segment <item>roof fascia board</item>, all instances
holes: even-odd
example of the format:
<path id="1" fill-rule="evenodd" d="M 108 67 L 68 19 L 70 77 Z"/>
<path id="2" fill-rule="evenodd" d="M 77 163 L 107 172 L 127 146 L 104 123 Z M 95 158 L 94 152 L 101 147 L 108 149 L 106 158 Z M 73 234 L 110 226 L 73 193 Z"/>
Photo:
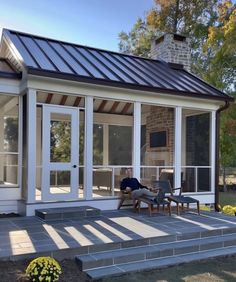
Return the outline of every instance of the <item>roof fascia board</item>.
<path id="1" fill-rule="evenodd" d="M 192 97 L 205 99 L 225 101 L 234 101 L 234 99 L 233 98 L 229 96 L 225 97 L 214 96 L 210 95 L 201 95 L 198 93 L 178 91 L 169 90 L 146 86 L 137 85 L 118 82 L 109 81 L 101 79 L 88 78 L 76 75 L 70 74 L 66 74 L 49 71 L 45 71 L 39 70 L 32 68 L 28 68 L 28 73 L 32 75 L 42 76 L 61 79 L 66 80 L 75 81 L 94 84 L 122 88 L 129 89 L 133 89 L 137 91 L 153 92 L 157 91 L 161 93 L 178 96 Z"/>
<path id="2" fill-rule="evenodd" d="M 51 93 L 57 93 L 71 95 L 75 95 L 92 96 L 97 97 L 103 99 L 108 99 L 128 101 L 134 102 L 135 101 L 143 103 L 153 104 L 157 104 L 165 106 L 173 107 L 180 106 L 187 108 L 201 109 L 208 110 L 217 110 L 220 106 L 224 104 L 224 101 L 214 100 L 210 100 L 198 98 L 190 97 L 187 99 L 183 96 L 169 95 L 158 92 L 135 91 L 131 89 L 127 89 L 115 87 L 76 82 L 77 81 L 72 81 L 64 80 L 32 75 L 29 75 L 25 87 L 29 88 L 33 88 L 44 92 L 48 91 Z"/>

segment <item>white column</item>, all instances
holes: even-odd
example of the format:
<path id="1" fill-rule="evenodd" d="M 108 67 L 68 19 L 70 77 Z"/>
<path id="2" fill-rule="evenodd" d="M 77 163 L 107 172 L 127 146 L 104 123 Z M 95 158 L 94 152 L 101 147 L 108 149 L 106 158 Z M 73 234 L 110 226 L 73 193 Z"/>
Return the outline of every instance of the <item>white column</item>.
<path id="1" fill-rule="evenodd" d="M 134 105 L 134 111 L 133 130 L 133 176 L 137 178 L 138 179 L 140 179 L 140 160 L 141 154 L 140 150 L 141 146 L 141 103 L 139 102 L 135 102 Z"/>
<path id="2" fill-rule="evenodd" d="M 23 157 L 22 159 L 23 153 L 23 96 L 19 96 L 19 108 L 18 106 L 19 112 L 18 110 L 19 116 L 18 120 L 19 124 L 18 129 L 19 130 L 18 135 L 18 153 L 19 151 L 18 158 L 18 184 L 21 189 L 22 198 L 23 196 L 24 198 L 23 188 L 22 190 L 22 185 L 23 161 Z"/>
<path id="3" fill-rule="evenodd" d="M 4 152 L 4 116 L 0 116 L 0 152 Z M 4 157 L 5 157 L 2 153 L 0 156 L 0 181 L 4 181 Z M 4 115 L 3 109 L 1 107 L 2 114 Z"/>
<path id="4" fill-rule="evenodd" d="M 85 163 L 84 186 L 84 197 L 87 201 L 88 200 L 92 199 L 92 195 L 93 179 L 92 181 L 93 173 L 93 97 L 89 96 L 85 98 L 85 154 L 84 159 Z"/>
<path id="5" fill-rule="evenodd" d="M 176 107 L 175 112 L 175 150 L 174 157 L 175 175 L 175 179 L 174 183 L 175 187 L 180 187 L 181 185 L 181 152 L 182 154 L 181 147 L 182 128 L 182 108 L 180 107 Z"/>
<path id="6" fill-rule="evenodd" d="M 211 175 L 211 190 L 212 192 L 215 191 L 215 161 L 216 139 L 216 112 L 214 111 L 212 111 L 211 114 L 210 139 L 210 157 Z"/>
<path id="7" fill-rule="evenodd" d="M 36 119 L 36 90 L 34 89 L 28 89 L 27 96 L 27 203 L 30 203 L 35 202 L 36 186 L 36 124 L 37 126 Z"/>

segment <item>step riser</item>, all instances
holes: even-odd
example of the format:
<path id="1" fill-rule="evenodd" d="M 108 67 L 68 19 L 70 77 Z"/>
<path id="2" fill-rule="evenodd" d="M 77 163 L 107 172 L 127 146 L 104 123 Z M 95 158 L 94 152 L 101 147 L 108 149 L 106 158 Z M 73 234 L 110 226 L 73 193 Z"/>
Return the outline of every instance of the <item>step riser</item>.
<path id="1" fill-rule="evenodd" d="M 100 216 L 101 212 L 99 209 L 87 206 L 82 207 L 81 205 L 81 207 L 69 208 L 62 208 L 64 209 L 57 208 L 45 209 L 35 210 L 35 215 L 40 218 L 44 220 L 57 220 L 76 219 L 81 219 L 85 218 L 90 217 Z"/>
<path id="2" fill-rule="evenodd" d="M 122 264 L 100 268 L 90 269 L 86 271 L 88 277 L 92 278 L 92 281 L 96 281 L 103 278 L 107 276 L 113 276 L 122 275 L 126 273 L 137 272 L 147 270 L 166 268 L 167 267 L 195 261 L 207 260 L 210 258 L 222 257 L 236 254 L 236 247 L 229 247 L 215 250 L 203 251 L 198 253 L 188 254 L 151 260 L 141 261 L 136 262 L 132 263 Z"/>
<path id="3" fill-rule="evenodd" d="M 212 237 L 212 242 L 203 242 L 202 243 L 200 239 L 199 242 L 192 245 L 179 247 L 171 247 L 166 246 L 165 248 L 155 245 L 151 246 L 147 246 L 148 250 L 143 249 L 136 253 L 127 254 L 122 254 L 122 250 L 127 252 L 127 249 L 121 250 L 120 254 L 115 257 L 108 257 L 100 259 L 96 258 L 96 254 L 92 254 L 85 257 L 81 259 L 78 256 L 76 259 L 80 270 L 83 271 L 89 269 L 101 267 L 106 266 L 119 265 L 117 264 L 128 263 L 138 261 L 144 261 L 150 259 L 178 256 L 184 254 L 196 253 L 204 251 L 211 250 L 219 249 L 231 246 L 236 246 L 236 239 L 223 240 L 218 242 L 214 242 L 215 238 L 216 237 Z M 176 243 L 174 241 L 169 243 Z"/>
<path id="4" fill-rule="evenodd" d="M 139 246 L 147 246 L 159 244 L 178 242 L 195 239 L 209 238 L 213 236 L 221 237 L 225 235 L 231 235 L 235 234 L 235 238 L 236 236 L 236 228 L 228 228 L 230 229 L 215 230 L 199 232 L 196 232 L 188 234 L 159 236 L 157 237 L 153 237 L 146 239 L 141 239 L 125 241 L 118 243 L 114 243 L 104 244 L 93 246 L 89 249 L 89 253 L 94 253 L 111 250 L 117 249 L 121 249 L 132 248 Z"/>

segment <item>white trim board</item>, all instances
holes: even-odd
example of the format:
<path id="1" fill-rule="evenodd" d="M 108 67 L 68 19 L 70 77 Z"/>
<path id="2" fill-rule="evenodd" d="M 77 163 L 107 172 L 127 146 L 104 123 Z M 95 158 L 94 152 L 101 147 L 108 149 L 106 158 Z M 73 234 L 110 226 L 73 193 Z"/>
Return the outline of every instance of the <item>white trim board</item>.
<path id="1" fill-rule="evenodd" d="M 110 99 L 128 101 L 137 101 L 143 103 L 156 104 L 171 107 L 180 106 L 188 108 L 192 108 L 206 110 L 217 110 L 220 106 L 224 104 L 224 101 L 210 100 L 206 99 L 180 96 L 164 94 L 160 93 L 125 89 L 123 88 L 107 87 L 70 81 L 51 78 L 38 77 L 30 75 L 28 82 L 28 86 L 37 89 L 41 91 L 46 91 L 62 93 L 67 94 L 89 96 L 106 99 Z"/>

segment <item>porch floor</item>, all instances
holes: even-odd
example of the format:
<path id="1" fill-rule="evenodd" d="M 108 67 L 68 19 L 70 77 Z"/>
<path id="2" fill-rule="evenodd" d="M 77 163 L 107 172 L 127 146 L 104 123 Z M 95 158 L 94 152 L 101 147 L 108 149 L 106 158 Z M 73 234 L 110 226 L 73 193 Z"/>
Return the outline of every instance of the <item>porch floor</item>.
<path id="1" fill-rule="evenodd" d="M 46 221 L 36 217 L 20 217 L 0 219 L 0 260 L 16 260 L 35 257 L 42 255 L 52 255 L 58 259 L 73 258 L 77 255 L 99 250 L 111 249 L 116 245 L 124 241 L 128 241 L 144 239 L 155 237 L 172 235 L 179 236 L 197 232 L 218 231 L 221 229 L 236 229 L 236 217 L 218 213 L 202 211 L 200 216 L 192 212 L 185 212 L 178 216 L 174 213 L 170 216 L 162 213 L 158 213 L 150 217 L 145 209 L 139 214 L 130 209 L 122 209 L 124 210 L 103 211 L 100 216 L 90 218 L 78 219 L 52 220 Z"/>

